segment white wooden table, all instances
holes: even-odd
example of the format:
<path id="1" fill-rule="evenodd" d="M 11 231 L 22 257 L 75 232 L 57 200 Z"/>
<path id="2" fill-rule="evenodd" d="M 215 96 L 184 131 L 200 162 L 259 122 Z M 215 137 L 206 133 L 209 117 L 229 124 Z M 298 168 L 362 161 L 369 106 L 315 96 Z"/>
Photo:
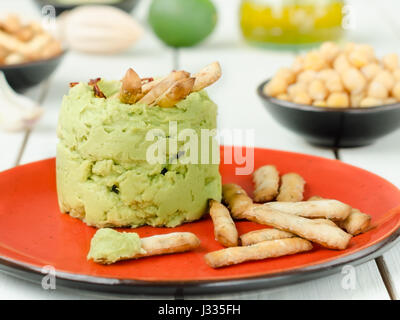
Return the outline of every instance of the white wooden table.
<path id="1" fill-rule="evenodd" d="M 377 173 L 400 187 L 400 130 L 370 146 L 354 149 L 343 149 L 336 151 L 311 146 L 295 135 L 278 125 L 265 111 L 255 92 L 256 86 L 263 80 L 269 77 L 281 66 L 288 65 L 293 59 L 294 53 L 271 51 L 251 47 L 242 42 L 238 24 L 239 0 L 214 0 L 219 10 L 219 21 L 217 29 L 209 39 L 199 47 L 174 51 L 164 47 L 148 29 L 144 38 L 128 52 L 115 56 L 90 56 L 73 52 L 68 53 L 61 66 L 50 80 L 29 91 L 27 95 L 35 99 L 47 109 L 45 115 L 31 132 L 12 134 L 0 132 L 0 171 L 17 165 L 55 156 L 57 119 L 62 97 L 68 90 L 68 83 L 101 76 L 110 79 L 119 78 L 124 70 L 131 66 L 144 75 L 164 74 L 177 67 L 189 70 L 196 70 L 214 60 L 221 61 L 224 77 L 208 91 L 219 107 L 219 128 L 256 129 L 256 146 L 304 153 L 331 158 L 337 157 L 341 160 Z M 341 284 L 344 275 L 340 273 L 316 280 L 279 288 L 246 293 L 195 297 L 201 299 L 385 299 L 400 299 L 400 243 L 381 257 L 356 267 L 357 282 L 354 289 L 344 289 Z M 399 0 L 384 0 L 384 7 L 379 0 L 350 0 L 349 4 L 356 26 L 347 32 L 349 40 L 369 43 L 377 47 L 377 53 L 394 52 L 400 53 L 400 23 L 397 18 L 400 11 Z M 43 290 L 40 285 L 21 280 L 0 272 L 0 299 L 86 299 L 101 298 L 146 299 L 158 297 L 118 295 L 62 288 L 50 291 Z M 0 13 L 17 12 L 27 17 L 40 18 L 39 11 L 30 0 L 0 1 Z M 150 0 L 143 0 L 133 15 L 146 26 L 146 14 Z M 166 298 L 173 299 L 178 298 L 171 296 Z"/>

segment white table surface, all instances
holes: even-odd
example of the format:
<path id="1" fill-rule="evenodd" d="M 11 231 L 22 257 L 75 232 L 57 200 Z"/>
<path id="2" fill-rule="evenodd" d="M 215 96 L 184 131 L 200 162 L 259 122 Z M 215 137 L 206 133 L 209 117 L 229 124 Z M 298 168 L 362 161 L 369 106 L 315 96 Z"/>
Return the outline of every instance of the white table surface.
<path id="1" fill-rule="evenodd" d="M 294 57 L 294 53 L 273 51 L 251 47 L 242 42 L 238 25 L 238 14 L 239 0 L 215 0 L 219 14 L 219 23 L 213 35 L 200 46 L 174 52 L 160 43 L 148 29 L 143 39 L 127 52 L 116 56 L 91 56 L 69 51 L 62 64 L 49 81 L 29 91 L 27 95 L 39 101 L 46 109 L 45 115 L 31 132 L 12 134 L 0 131 L 0 171 L 17 165 L 55 156 L 57 119 L 62 97 L 67 91 L 69 82 L 84 80 L 100 76 L 111 79 L 121 77 L 121 72 L 132 66 L 142 75 L 164 74 L 177 67 L 189 70 L 196 70 L 212 61 L 219 60 L 223 69 L 223 78 L 208 91 L 219 107 L 219 128 L 255 129 L 257 146 L 304 153 L 335 159 L 335 153 L 329 149 L 311 146 L 295 135 L 278 125 L 265 111 L 255 92 L 256 86 L 263 80 L 269 77 L 281 66 L 288 65 Z M 379 258 L 355 267 L 356 281 L 355 288 L 345 289 L 342 285 L 344 274 L 339 273 L 323 278 L 285 287 L 244 293 L 202 296 L 194 297 L 200 299 L 397 299 L 400 295 L 400 243 Z M 350 40 L 370 43 L 377 48 L 377 53 L 394 52 L 400 53 L 400 23 L 397 17 L 400 12 L 399 0 L 384 0 L 385 7 L 377 0 L 350 0 L 349 4 L 355 23 L 354 28 L 348 31 L 347 36 Z M 400 130 L 372 145 L 362 148 L 338 150 L 338 155 L 342 161 L 353 164 L 378 174 L 400 187 Z M 55 290 L 46 291 L 39 285 L 0 272 L 0 299 L 146 299 L 158 297 L 106 294 L 59 287 Z M 27 17 L 40 18 L 39 11 L 30 0 L 0 1 L 0 14 L 7 12 L 18 12 Z M 150 0 L 143 0 L 133 15 L 146 27 L 146 13 Z M 177 297 L 170 296 L 161 298 L 173 299 Z"/>

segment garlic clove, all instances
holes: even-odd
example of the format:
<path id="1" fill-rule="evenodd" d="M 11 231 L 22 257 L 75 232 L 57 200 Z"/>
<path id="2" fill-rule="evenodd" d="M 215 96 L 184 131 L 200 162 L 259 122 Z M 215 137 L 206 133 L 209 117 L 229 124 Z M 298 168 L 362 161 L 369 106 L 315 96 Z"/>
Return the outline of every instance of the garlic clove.
<path id="1" fill-rule="evenodd" d="M 143 29 L 130 15 L 123 11 L 114 7 L 89 5 L 90 6 L 81 6 L 63 15 L 58 20 L 58 27 L 61 38 L 65 44 L 74 50 L 90 53 L 108 54 L 121 52 L 127 49 L 140 39 L 143 34 Z"/>
<path id="2" fill-rule="evenodd" d="M 0 71 L 0 126 L 4 131 L 16 132 L 30 129 L 39 120 L 45 110 L 41 107 L 40 107 L 32 100 L 24 96 L 15 93 L 8 83 L 3 72 Z"/>

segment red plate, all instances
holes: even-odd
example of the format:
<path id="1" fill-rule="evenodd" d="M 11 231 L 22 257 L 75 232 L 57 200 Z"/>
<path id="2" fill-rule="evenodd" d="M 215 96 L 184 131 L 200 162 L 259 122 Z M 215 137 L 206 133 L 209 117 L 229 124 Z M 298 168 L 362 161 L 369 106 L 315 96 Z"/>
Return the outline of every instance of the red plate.
<path id="1" fill-rule="evenodd" d="M 399 235 L 400 215 L 400 190 L 385 180 L 373 174 L 338 161 L 294 153 L 262 149 L 255 149 L 255 168 L 265 164 L 275 164 L 281 173 L 294 171 L 302 175 L 307 182 L 305 198 L 314 195 L 341 200 L 371 215 L 374 228 L 368 232 L 353 238 L 348 249 L 341 251 L 328 250 L 317 246 L 310 252 L 290 256 L 247 263 L 215 270 L 207 266 L 203 257 L 205 253 L 223 248 L 214 240 L 212 223 L 209 218 L 172 229 L 145 227 L 127 230 L 137 232 L 141 237 L 177 231 L 187 231 L 195 233 L 201 239 L 201 247 L 194 252 L 127 261 L 108 266 L 102 266 L 86 260 L 91 238 L 96 230 L 79 221 L 59 212 L 57 203 L 54 158 L 18 167 L 0 174 L 0 266 L 8 272 L 39 280 L 42 266 L 52 265 L 57 271 L 57 280 L 60 284 L 108 290 L 157 294 L 173 293 L 179 290 L 188 293 L 218 292 L 262 288 L 296 282 L 332 273 L 340 266 L 350 263 L 354 265 L 373 258 L 389 247 Z M 252 176 L 235 176 L 236 164 L 221 164 L 221 171 L 224 183 L 233 182 L 239 184 L 252 194 Z M 263 227 L 249 222 L 238 222 L 239 234 Z"/>

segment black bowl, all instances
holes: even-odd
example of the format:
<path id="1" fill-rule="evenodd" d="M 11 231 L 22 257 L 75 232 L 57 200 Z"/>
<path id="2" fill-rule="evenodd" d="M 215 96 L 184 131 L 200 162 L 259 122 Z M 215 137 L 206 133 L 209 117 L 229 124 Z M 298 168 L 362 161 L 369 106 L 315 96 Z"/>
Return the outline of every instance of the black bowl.
<path id="1" fill-rule="evenodd" d="M 12 65 L 0 66 L 0 71 L 3 71 L 8 82 L 13 89 L 19 92 L 21 92 L 40 83 L 50 77 L 51 75 L 56 69 L 61 62 L 64 56 L 65 52 L 64 52 L 56 56 L 48 59 Z"/>
<path id="2" fill-rule="evenodd" d="M 53 6 L 56 10 L 56 14 L 57 16 L 64 12 L 64 11 L 71 10 L 78 6 L 82 5 L 86 5 L 85 4 L 81 4 L 71 5 L 56 3 L 58 2 L 55 0 L 35 0 L 35 1 L 40 8 L 42 8 L 47 5 L 49 5 Z M 135 8 L 139 1 L 140 0 L 122 0 L 118 2 L 110 4 L 109 5 L 113 6 L 125 11 L 125 12 L 130 13 Z M 103 3 L 88 3 L 88 5 L 106 5 Z"/>
<path id="3" fill-rule="evenodd" d="M 267 80 L 260 85 L 257 90 L 260 97 L 269 113 L 282 125 L 292 131 L 302 136 L 310 143 L 316 145 L 330 147 L 355 147 L 368 145 L 380 138 L 394 131 L 400 127 L 400 103 L 367 108 L 347 108 L 343 109 L 333 108 L 317 107 L 297 104 L 268 96 L 263 93 L 263 87 L 270 80 Z"/>

